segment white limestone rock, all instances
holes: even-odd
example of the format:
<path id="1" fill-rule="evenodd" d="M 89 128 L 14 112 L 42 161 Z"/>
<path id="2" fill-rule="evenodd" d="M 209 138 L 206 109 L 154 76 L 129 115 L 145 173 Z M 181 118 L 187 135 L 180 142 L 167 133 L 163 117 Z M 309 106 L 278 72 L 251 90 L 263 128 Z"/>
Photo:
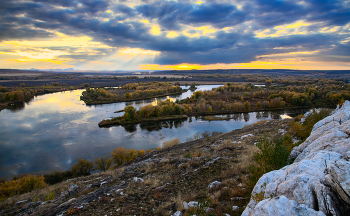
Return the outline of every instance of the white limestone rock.
<path id="1" fill-rule="evenodd" d="M 208 187 L 210 188 L 208 189 L 214 189 L 219 188 L 222 183 L 218 181 L 213 181 L 215 182 L 210 183 Z"/>
<path id="2" fill-rule="evenodd" d="M 141 183 L 144 182 L 144 179 L 136 177 L 133 177 L 133 181 L 137 183 Z"/>
<path id="3" fill-rule="evenodd" d="M 186 210 L 188 210 L 189 207 L 187 202 L 185 201 L 183 201 L 183 208 Z"/>
<path id="4" fill-rule="evenodd" d="M 305 142 L 293 149 L 290 156 L 295 159 L 294 163 L 277 170 L 267 173 L 261 177 L 255 186 L 252 193 L 255 194 L 264 189 L 266 198 L 259 202 L 251 199 L 242 216 L 255 215 L 346 215 L 350 210 L 350 165 L 348 153 L 350 149 L 350 102 L 346 101 L 341 108 L 337 108 L 331 115 L 315 124 L 311 133 Z M 266 188 L 262 186 L 266 183 Z M 273 198 L 270 198 L 271 194 Z"/>
<path id="5" fill-rule="evenodd" d="M 237 206 L 233 206 L 232 209 L 232 211 L 236 212 L 234 211 L 239 211 L 239 207 Z"/>
<path id="6" fill-rule="evenodd" d="M 188 203 L 188 207 L 199 207 L 199 206 L 198 202 L 194 201 L 191 201 Z"/>
<path id="7" fill-rule="evenodd" d="M 182 216 L 183 215 L 181 211 L 177 211 L 171 216 Z"/>

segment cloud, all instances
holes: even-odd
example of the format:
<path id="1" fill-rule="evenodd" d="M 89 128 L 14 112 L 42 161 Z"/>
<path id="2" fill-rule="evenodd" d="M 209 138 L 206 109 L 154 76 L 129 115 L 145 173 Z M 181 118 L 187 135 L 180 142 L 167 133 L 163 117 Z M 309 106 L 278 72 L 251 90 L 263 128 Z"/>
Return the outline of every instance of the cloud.
<path id="1" fill-rule="evenodd" d="M 133 57 L 133 65 L 136 61 L 152 64 L 199 64 L 203 65 L 219 63 L 227 64 L 234 63 L 247 63 L 264 58 L 284 58 L 284 54 L 292 52 L 302 56 L 301 52 L 313 52 L 313 54 L 302 57 L 320 61 L 345 61 L 349 54 L 350 22 L 350 2 L 338 0 L 306 0 L 302 1 L 280 0 L 222 1 L 218 3 L 214 1 L 207 1 L 199 4 L 194 1 L 137 1 L 83 0 L 64 0 L 60 1 L 48 0 L 15 0 L 0 2 L 0 42 L 9 41 L 47 41 L 48 45 L 39 48 L 45 50 L 49 53 L 58 53 L 56 58 L 70 59 L 71 65 L 78 61 L 80 65 L 87 61 L 96 61 L 114 55 L 123 49 L 146 50 L 157 53 L 150 58 Z M 81 38 L 86 37 L 97 43 L 107 47 L 100 47 L 94 46 L 89 48 L 75 47 L 70 45 L 55 46 L 58 31 L 70 37 Z M 4 52 L 14 52 L 12 47 L 0 48 Z M 29 47 L 20 44 L 22 51 Z M 34 49 L 40 49 L 32 45 Z"/>

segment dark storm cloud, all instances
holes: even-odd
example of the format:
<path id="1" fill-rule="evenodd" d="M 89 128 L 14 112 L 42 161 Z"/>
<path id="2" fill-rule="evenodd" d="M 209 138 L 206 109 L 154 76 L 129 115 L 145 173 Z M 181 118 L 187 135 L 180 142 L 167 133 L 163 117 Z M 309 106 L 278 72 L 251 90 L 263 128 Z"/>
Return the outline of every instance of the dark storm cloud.
<path id="1" fill-rule="evenodd" d="M 322 52 L 330 56 L 332 52 L 339 51 L 344 56 L 348 56 L 349 52 L 348 44 L 338 44 L 348 35 L 337 35 L 318 33 L 320 28 L 344 25 L 350 22 L 350 9 L 344 6 L 344 2 L 339 0 L 305 0 L 303 4 L 296 1 L 268 0 L 261 0 L 241 1 L 241 8 L 227 2 L 223 3 L 212 2 L 199 4 L 191 4 L 186 1 L 158 1 L 150 3 L 146 3 L 133 7 L 123 3 L 105 0 L 38 0 L 26 1 L 6 0 L 0 2 L 0 40 L 30 39 L 49 37 L 53 35 L 52 30 L 75 36 L 87 35 L 95 40 L 114 47 L 132 47 L 159 51 L 163 53 L 155 57 L 155 61 L 160 64 L 176 64 L 181 62 L 204 64 L 249 62 L 256 59 L 260 55 L 277 54 L 291 51 L 287 49 L 272 49 L 276 47 L 296 47 L 295 51 L 326 50 Z M 135 21 L 136 18 L 156 21 L 160 26 L 162 30 L 174 30 L 183 31 L 187 25 L 195 27 L 207 25 L 215 28 L 234 27 L 234 32 L 217 31 L 212 38 L 204 36 L 196 38 L 189 38 L 181 35 L 175 38 L 166 38 L 165 34 L 154 36 L 149 31 L 151 26 Z M 289 35 L 271 38 L 256 38 L 254 31 L 272 28 L 278 25 L 290 24 L 300 20 L 307 22 L 320 22 L 304 28 L 317 32 L 310 35 Z M 69 58 L 86 58 L 78 55 L 73 55 Z M 110 50 L 101 50 L 101 53 L 110 53 Z M 113 16 L 107 13 L 106 10 L 112 10 Z M 108 18 L 108 23 L 103 19 Z"/>
<path id="2" fill-rule="evenodd" d="M 185 47 L 178 47 L 176 51 L 174 48 L 172 53 L 161 54 L 156 60 L 156 64 L 179 64 L 184 62 L 188 63 L 201 64 L 228 63 L 234 63 L 249 62 L 257 59 L 257 56 L 264 55 L 279 54 L 291 52 L 302 52 L 316 49 L 330 49 L 335 39 L 326 41 L 327 37 L 321 35 L 317 36 L 311 35 L 293 35 L 283 39 L 257 39 L 246 35 L 247 38 L 239 40 L 245 44 L 243 45 L 236 44 L 234 40 L 230 40 L 230 37 L 224 38 L 215 46 L 211 43 L 207 43 L 203 41 L 202 51 L 197 51 L 187 52 Z M 275 47 L 292 47 L 296 45 L 301 47 L 294 49 L 272 49 Z M 205 51 L 203 47 L 206 47 Z M 182 51 L 179 49 L 185 49 Z"/>
<path id="3" fill-rule="evenodd" d="M 204 4 L 196 5 L 185 4 L 174 2 L 164 2 L 160 1 L 147 5 L 143 5 L 136 7 L 136 10 L 145 17 L 152 19 L 158 19 L 160 24 L 167 29 L 179 29 L 178 24 L 199 25 L 204 24 L 209 24 L 221 28 L 226 26 L 230 26 L 235 25 L 241 23 L 245 20 L 246 15 L 241 11 L 237 10 L 236 6 L 228 4 L 223 4 L 213 3 L 208 5 Z"/>

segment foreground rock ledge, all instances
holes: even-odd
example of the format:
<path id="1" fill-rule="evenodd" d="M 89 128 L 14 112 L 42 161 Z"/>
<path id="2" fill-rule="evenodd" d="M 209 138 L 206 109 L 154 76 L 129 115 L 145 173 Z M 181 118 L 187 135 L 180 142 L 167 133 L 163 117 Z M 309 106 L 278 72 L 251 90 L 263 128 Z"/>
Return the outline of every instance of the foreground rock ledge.
<path id="1" fill-rule="evenodd" d="M 265 190 L 265 199 L 260 201 L 251 199 L 242 216 L 255 215 L 350 215 L 350 142 L 350 102 L 346 101 L 341 108 L 333 111 L 331 115 L 315 124 L 310 136 L 306 141 L 299 146 L 294 148 L 289 157 L 295 158 L 294 163 L 281 169 L 270 172 L 261 177 L 254 188 L 252 194 L 260 193 L 262 189 Z M 266 183 L 266 188 L 262 186 Z M 269 197 L 273 193 L 273 198 Z"/>

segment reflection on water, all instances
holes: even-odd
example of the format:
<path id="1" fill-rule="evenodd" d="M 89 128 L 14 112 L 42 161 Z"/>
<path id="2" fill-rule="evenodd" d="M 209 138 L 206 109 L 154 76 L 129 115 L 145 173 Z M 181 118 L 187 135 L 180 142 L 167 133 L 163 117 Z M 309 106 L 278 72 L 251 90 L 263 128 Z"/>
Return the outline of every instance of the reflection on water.
<path id="1" fill-rule="evenodd" d="M 170 128 L 168 129 L 178 128 L 184 126 L 184 122 L 185 122 L 189 121 L 185 119 L 181 119 L 177 120 L 170 120 L 158 122 L 150 123 L 142 123 L 141 122 L 140 127 L 142 130 L 146 130 L 149 132 L 155 131 L 159 131 L 163 129 L 164 128 Z"/>
<path id="2" fill-rule="evenodd" d="M 151 149 L 159 146 L 164 142 L 178 137 L 182 143 L 198 132 L 215 131 L 227 132 L 256 122 L 261 119 L 280 118 L 280 115 L 290 115 L 294 112 L 282 111 L 278 113 L 270 112 L 235 114 L 230 114 L 231 119 L 224 121 L 204 121 L 198 116 L 180 120 L 105 128 L 98 128 L 98 122 L 104 119 L 123 115 L 123 113 L 114 113 L 115 111 L 124 109 L 127 105 L 132 105 L 137 108 L 150 104 L 157 100 L 162 100 L 167 98 L 150 99 L 124 103 L 126 102 L 101 105 L 87 106 L 79 99 L 83 90 L 75 90 L 39 96 L 28 102 L 14 105 L 0 112 L 0 177 L 8 177 L 24 173 L 45 170 L 67 170 L 80 158 L 90 160 L 107 155 L 116 147 L 120 147 L 140 149 Z M 182 99 L 190 96 L 193 92 L 189 91 L 181 94 L 168 97 L 174 99 Z M 208 90 L 214 86 L 199 86 L 198 90 Z"/>

